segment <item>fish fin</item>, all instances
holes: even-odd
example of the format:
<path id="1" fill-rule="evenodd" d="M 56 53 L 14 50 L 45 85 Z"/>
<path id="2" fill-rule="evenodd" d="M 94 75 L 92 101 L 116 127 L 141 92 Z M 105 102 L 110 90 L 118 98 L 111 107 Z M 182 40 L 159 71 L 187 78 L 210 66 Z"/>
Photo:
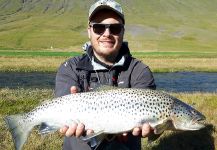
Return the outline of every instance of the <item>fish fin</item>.
<path id="1" fill-rule="evenodd" d="M 103 131 L 99 131 L 99 132 L 91 134 L 86 136 L 80 137 L 81 140 L 85 142 L 90 142 L 90 146 L 92 147 L 96 147 L 95 146 L 100 144 L 101 142 L 105 137 L 105 135 Z"/>
<path id="2" fill-rule="evenodd" d="M 161 134 L 166 130 L 173 128 L 173 124 L 171 120 L 165 120 L 163 123 L 158 125 L 154 127 L 154 133 L 157 134 Z"/>
<path id="3" fill-rule="evenodd" d="M 86 142 L 90 140 L 90 139 L 104 134 L 104 131 L 103 130 L 95 133 L 93 133 L 89 135 L 80 137 L 80 139 Z"/>
<path id="4" fill-rule="evenodd" d="M 43 122 L 40 126 L 39 131 L 39 133 L 43 135 L 46 134 L 57 131 L 58 127 L 56 126 L 52 126 L 47 124 Z"/>
<path id="5" fill-rule="evenodd" d="M 19 121 L 23 119 L 22 115 L 12 115 L 10 116 L 6 116 L 4 119 L 4 120 L 6 123 L 11 133 L 15 147 L 16 150 L 21 150 L 24 144 L 25 143 L 30 132 L 33 127 L 28 124 Z"/>
<path id="6" fill-rule="evenodd" d="M 153 133 L 149 135 L 148 138 L 148 142 L 149 144 L 153 142 L 159 138 L 162 134 L 155 134 Z"/>
<path id="7" fill-rule="evenodd" d="M 149 135 L 148 138 L 148 143 L 151 143 L 159 138 L 165 130 L 167 130 L 173 128 L 173 126 L 172 121 L 167 119 L 168 120 L 164 120 L 163 123 L 159 124 L 158 125 L 154 127 L 154 133 Z"/>

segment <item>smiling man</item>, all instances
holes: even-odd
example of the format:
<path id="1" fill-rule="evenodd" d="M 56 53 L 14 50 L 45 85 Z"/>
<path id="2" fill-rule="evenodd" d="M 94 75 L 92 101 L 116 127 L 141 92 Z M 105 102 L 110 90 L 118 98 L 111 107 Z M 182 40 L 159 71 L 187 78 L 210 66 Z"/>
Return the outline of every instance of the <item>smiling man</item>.
<path id="1" fill-rule="evenodd" d="M 86 55 L 71 58 L 61 65 L 56 76 L 56 82 L 55 93 L 56 97 L 78 92 L 85 92 L 95 88 L 101 85 L 105 85 L 116 86 L 124 88 L 149 88 L 154 89 L 156 88 L 152 74 L 148 66 L 131 56 L 127 43 L 123 41 L 125 29 L 125 18 L 120 4 L 112 0 L 99 0 L 89 8 L 88 35 L 90 42 L 85 43 L 84 48 Z M 147 137 L 151 131 L 150 125 L 146 124 L 140 127 L 136 127 L 129 133 L 125 133 L 121 136 L 115 137 L 111 135 L 106 138 L 102 143 L 92 148 L 89 143 L 86 143 L 76 138 L 82 135 L 94 133 L 94 131 L 90 129 L 85 129 L 85 124 L 83 124 L 78 121 L 73 123 L 69 126 L 61 128 L 60 132 L 66 135 L 63 147 L 64 150 L 72 150 L 111 149 L 113 150 L 118 149 L 141 150 L 141 137 Z"/>
<path id="2" fill-rule="evenodd" d="M 88 34 L 91 42 L 91 44 L 94 49 L 94 55 L 101 61 L 112 66 L 114 63 L 120 50 L 123 41 L 124 29 L 124 25 L 122 19 L 113 11 L 105 9 L 102 9 L 97 12 L 94 16 L 90 18 L 90 22 L 88 30 Z"/>

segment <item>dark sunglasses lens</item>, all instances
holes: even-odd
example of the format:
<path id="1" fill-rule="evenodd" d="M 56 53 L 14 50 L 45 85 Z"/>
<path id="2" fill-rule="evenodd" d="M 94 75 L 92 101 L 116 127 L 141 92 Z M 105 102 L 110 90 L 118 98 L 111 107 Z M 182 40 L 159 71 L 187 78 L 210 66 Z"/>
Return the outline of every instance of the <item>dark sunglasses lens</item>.
<path id="1" fill-rule="evenodd" d="M 120 24 L 111 24 L 110 26 L 110 30 L 111 34 L 116 35 L 120 34 L 120 33 L 122 30 L 122 25 Z"/>
<path id="2" fill-rule="evenodd" d="M 103 34 L 105 31 L 107 27 L 108 26 L 110 31 L 111 34 L 116 35 L 120 34 L 122 30 L 123 26 L 122 24 L 110 24 L 109 26 L 107 25 L 105 24 L 93 24 L 92 27 L 93 27 L 93 31 L 97 34 Z"/>
<path id="3" fill-rule="evenodd" d="M 93 31 L 97 34 L 103 34 L 105 30 L 105 25 L 101 24 L 94 24 L 93 27 Z"/>

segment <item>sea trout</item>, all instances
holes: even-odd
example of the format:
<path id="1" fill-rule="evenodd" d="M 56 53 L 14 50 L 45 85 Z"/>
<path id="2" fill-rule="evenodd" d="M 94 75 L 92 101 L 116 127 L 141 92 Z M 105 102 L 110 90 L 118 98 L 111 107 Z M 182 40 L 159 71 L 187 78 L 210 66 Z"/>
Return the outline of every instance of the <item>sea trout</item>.
<path id="1" fill-rule="evenodd" d="M 98 136 L 102 134 L 117 134 L 130 131 L 134 128 L 142 126 L 144 123 L 148 123 L 154 130 L 154 134 L 160 134 L 167 130 L 198 130 L 204 127 L 203 121 L 206 117 L 192 107 L 174 97 L 162 92 L 156 90 L 127 88 L 120 88 L 106 87 L 106 86 L 90 92 L 72 94 L 53 99 L 45 102 L 28 113 L 6 116 L 5 120 L 11 132 L 16 150 L 21 150 L 31 130 L 37 125 L 42 125 L 39 129 L 40 133 L 44 134 L 52 132 L 57 130 L 65 125 L 71 125 L 73 122 L 78 123 L 83 123 L 86 129 L 93 129 L 95 134 Z"/>

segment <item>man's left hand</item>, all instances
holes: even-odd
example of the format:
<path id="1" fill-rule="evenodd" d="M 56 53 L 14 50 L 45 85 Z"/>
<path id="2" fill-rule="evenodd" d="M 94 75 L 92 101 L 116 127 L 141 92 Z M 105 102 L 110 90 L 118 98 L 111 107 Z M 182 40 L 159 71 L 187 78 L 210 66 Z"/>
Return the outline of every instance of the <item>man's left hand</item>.
<path id="1" fill-rule="evenodd" d="M 133 129 L 132 134 L 135 136 L 143 135 L 141 136 L 145 138 L 146 137 L 148 137 L 148 136 L 152 131 L 152 129 L 149 124 L 143 124 L 143 126 L 141 127 L 137 127 Z"/>

